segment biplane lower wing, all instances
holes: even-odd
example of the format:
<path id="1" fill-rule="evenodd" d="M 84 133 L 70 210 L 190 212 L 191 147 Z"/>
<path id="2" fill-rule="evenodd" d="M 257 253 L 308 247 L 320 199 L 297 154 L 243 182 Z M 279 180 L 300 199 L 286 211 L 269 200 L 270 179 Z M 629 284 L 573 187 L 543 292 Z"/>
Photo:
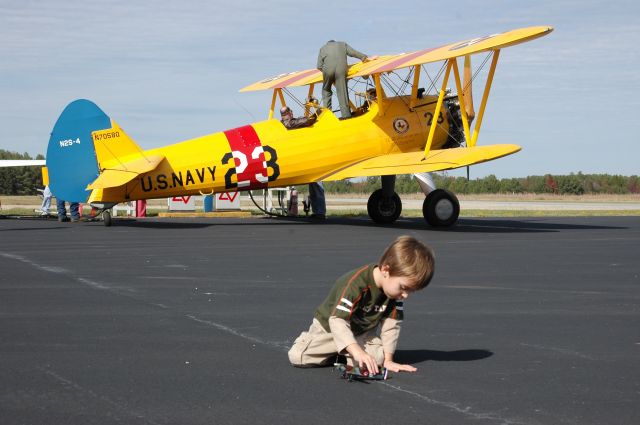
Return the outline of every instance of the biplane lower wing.
<path id="1" fill-rule="evenodd" d="M 357 177 L 408 174 L 439 171 L 458 168 L 488 161 L 515 153 L 521 150 L 520 146 L 512 144 L 478 146 L 469 148 L 456 148 L 430 151 L 425 159 L 423 152 L 396 153 L 370 158 L 324 176 L 318 180 L 331 181 L 340 180 Z"/>
<path id="2" fill-rule="evenodd" d="M 87 190 L 99 189 L 103 189 L 122 186 L 135 178 L 139 175 L 153 170 L 161 163 L 165 156 L 149 156 L 145 157 L 139 156 L 127 161 L 123 161 L 113 168 L 108 168 L 103 170 L 97 179 L 87 186 Z"/>

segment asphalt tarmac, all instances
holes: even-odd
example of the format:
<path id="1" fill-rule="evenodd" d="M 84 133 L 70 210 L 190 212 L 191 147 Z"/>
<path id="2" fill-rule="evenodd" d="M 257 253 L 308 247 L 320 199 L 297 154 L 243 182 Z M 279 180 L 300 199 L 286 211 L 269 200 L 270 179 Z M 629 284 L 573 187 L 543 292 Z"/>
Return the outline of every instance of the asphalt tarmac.
<path id="1" fill-rule="evenodd" d="M 432 230 L 420 219 L 402 219 L 392 226 L 375 226 L 366 219 L 336 219 L 318 223 L 303 219 L 157 219 L 119 220 L 109 229 L 98 223 L 65 223 L 35 219 L 0 219 L 0 422 L 4 424 L 382 424 L 639 424 L 640 418 L 640 221 L 639 217 L 588 217 L 584 218 L 462 219 L 450 230 Z M 299 369 L 289 366 L 286 353 L 294 338 L 310 324 L 313 312 L 338 276 L 367 262 L 374 262 L 395 236 L 410 233 L 435 249 L 437 270 L 431 285 L 405 302 L 405 319 L 396 358 L 419 367 L 416 373 L 393 373 L 388 381 L 366 383 L 342 381 L 331 368 Z"/>

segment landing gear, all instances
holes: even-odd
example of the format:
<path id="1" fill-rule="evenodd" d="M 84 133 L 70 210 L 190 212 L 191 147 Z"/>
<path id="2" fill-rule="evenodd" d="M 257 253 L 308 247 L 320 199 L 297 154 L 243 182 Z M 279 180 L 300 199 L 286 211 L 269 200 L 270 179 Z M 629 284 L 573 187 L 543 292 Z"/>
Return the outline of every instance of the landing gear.
<path id="1" fill-rule="evenodd" d="M 456 223 L 459 217 L 460 207 L 458 199 L 452 192 L 442 189 L 435 189 L 435 185 L 429 173 L 420 173 L 415 175 L 426 197 L 423 203 L 423 215 L 426 221 L 433 227 L 449 227 Z M 395 176 L 381 176 L 382 188 L 373 192 L 368 201 L 367 208 L 369 216 L 375 223 L 384 224 L 392 223 L 398 219 L 402 210 L 402 203 L 399 196 L 395 191 Z"/>
<path id="2" fill-rule="evenodd" d="M 110 227 L 112 223 L 112 219 L 110 210 L 106 210 L 102 212 L 103 222 L 106 227 Z"/>
<path id="3" fill-rule="evenodd" d="M 106 202 L 93 202 L 89 204 L 92 208 L 92 215 L 94 218 L 90 221 L 98 221 L 101 214 L 103 223 L 106 227 L 110 227 L 112 224 L 112 208 L 118 203 Z"/>
<path id="4" fill-rule="evenodd" d="M 423 215 L 425 219 L 431 226 L 438 227 L 448 227 L 456 223 L 459 216 L 460 208 L 459 202 L 456 196 L 450 191 L 442 189 L 436 189 L 429 193 L 425 199 L 423 205 Z"/>
<path id="5" fill-rule="evenodd" d="M 400 215 L 402 210 L 402 204 L 399 196 L 395 192 L 390 196 L 385 196 L 382 188 L 374 191 L 368 200 L 367 209 L 369 217 L 375 222 L 381 224 L 387 224 L 396 221 Z"/>

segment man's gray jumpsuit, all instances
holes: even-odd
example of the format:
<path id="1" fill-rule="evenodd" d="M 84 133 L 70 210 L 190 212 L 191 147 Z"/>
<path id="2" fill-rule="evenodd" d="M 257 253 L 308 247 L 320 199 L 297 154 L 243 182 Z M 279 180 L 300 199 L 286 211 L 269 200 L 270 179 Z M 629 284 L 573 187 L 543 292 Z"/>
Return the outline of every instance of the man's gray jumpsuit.
<path id="1" fill-rule="evenodd" d="M 342 118 L 347 118 L 351 117 L 347 88 L 347 80 L 346 76 L 348 71 L 347 56 L 364 60 L 368 56 L 350 47 L 347 43 L 338 41 L 331 40 L 320 49 L 318 57 L 317 68 L 323 72 L 323 82 L 322 95 L 323 105 L 331 110 L 331 101 L 332 93 L 331 84 L 335 85 Z"/>

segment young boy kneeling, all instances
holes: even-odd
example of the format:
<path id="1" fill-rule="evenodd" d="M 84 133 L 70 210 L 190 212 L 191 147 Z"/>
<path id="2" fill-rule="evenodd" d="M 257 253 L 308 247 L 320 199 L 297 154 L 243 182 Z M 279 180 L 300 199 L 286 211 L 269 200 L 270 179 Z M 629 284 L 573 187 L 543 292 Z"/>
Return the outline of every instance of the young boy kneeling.
<path id="1" fill-rule="evenodd" d="M 318 307 L 308 332 L 303 332 L 295 341 L 288 354 L 291 364 L 298 367 L 309 367 L 331 365 L 335 360 L 337 354 L 345 355 L 350 363 L 367 368 L 370 372 L 379 373 L 379 364 L 394 372 L 403 371 L 413 372 L 418 369 L 410 365 L 395 363 L 393 359 L 403 318 L 403 302 L 410 294 L 427 286 L 434 274 L 434 256 L 431 250 L 413 237 L 403 236 L 395 240 L 385 251 L 377 264 L 370 264 L 349 272 L 337 280 L 325 301 Z"/>

